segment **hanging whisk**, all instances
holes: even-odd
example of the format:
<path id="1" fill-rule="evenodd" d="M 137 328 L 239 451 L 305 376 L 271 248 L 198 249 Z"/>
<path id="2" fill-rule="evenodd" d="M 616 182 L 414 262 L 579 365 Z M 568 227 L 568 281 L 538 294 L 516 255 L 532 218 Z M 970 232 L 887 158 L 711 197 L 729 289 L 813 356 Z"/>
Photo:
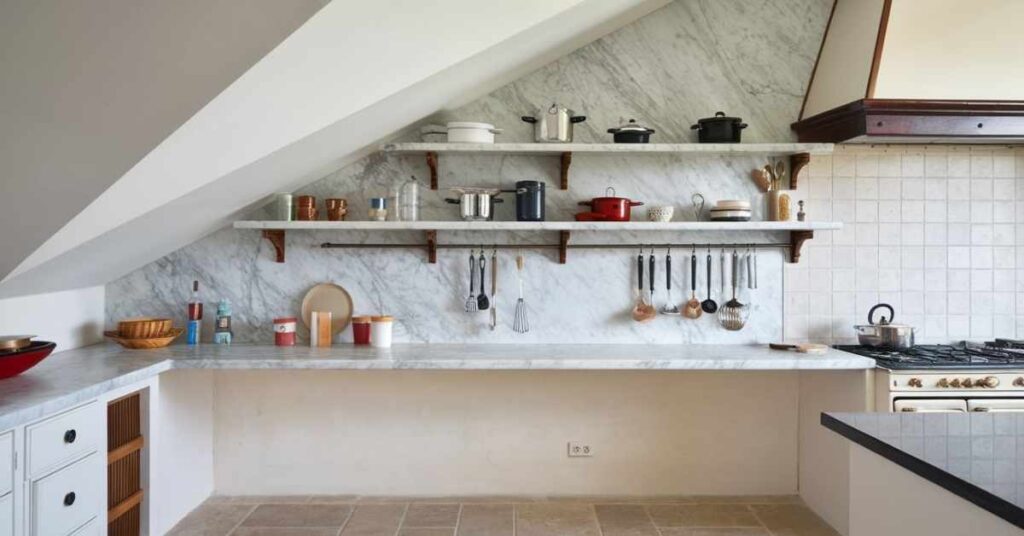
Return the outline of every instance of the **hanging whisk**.
<path id="1" fill-rule="evenodd" d="M 516 258 L 517 273 L 519 286 L 519 296 L 516 304 L 514 317 L 513 330 L 517 333 L 526 333 L 530 330 L 526 305 L 523 295 L 523 279 L 522 274 L 525 261 L 523 256 L 520 252 Z"/>

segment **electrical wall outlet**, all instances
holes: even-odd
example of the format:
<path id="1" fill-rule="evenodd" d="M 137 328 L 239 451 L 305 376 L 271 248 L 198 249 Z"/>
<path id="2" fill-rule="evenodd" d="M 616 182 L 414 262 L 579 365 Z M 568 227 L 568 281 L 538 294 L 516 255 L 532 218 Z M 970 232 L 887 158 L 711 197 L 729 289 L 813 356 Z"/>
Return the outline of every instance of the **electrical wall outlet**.
<path id="1" fill-rule="evenodd" d="M 577 441 L 570 441 L 567 445 L 567 451 L 568 457 L 590 457 L 593 455 L 593 451 L 590 445 L 586 443 Z"/>

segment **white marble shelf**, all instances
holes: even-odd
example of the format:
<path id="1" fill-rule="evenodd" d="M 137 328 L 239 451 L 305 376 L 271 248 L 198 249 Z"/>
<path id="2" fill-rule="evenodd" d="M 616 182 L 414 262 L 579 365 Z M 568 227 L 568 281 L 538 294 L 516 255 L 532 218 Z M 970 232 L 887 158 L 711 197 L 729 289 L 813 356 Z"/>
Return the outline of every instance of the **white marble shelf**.
<path id="1" fill-rule="evenodd" d="M 658 222 L 633 221 L 627 222 L 592 222 L 558 221 L 533 222 L 493 221 L 473 222 L 455 221 L 380 222 L 367 221 L 235 221 L 233 227 L 237 229 L 292 230 L 398 231 L 427 230 L 464 231 L 580 231 L 608 232 L 623 231 L 647 231 L 658 232 L 671 231 L 690 232 L 713 231 L 794 231 L 837 230 L 842 228 L 842 222 L 774 222 L 762 221 L 740 222 L 714 222 L 710 221 Z"/>
<path id="2" fill-rule="evenodd" d="M 439 153 L 458 154 L 503 154 L 526 155 L 559 155 L 565 153 L 661 154 L 720 155 L 755 155 L 780 156 L 804 153 L 815 155 L 826 155 L 834 152 L 834 145 L 826 143 L 754 143 L 720 144 L 683 143 L 673 144 L 658 143 L 642 144 L 590 143 L 505 143 L 483 144 L 461 143 L 413 143 L 390 143 L 381 146 L 380 150 L 386 153 L 405 154 Z"/>
<path id="3" fill-rule="evenodd" d="M 765 345 L 719 345 L 473 344 L 403 344 L 384 350 L 346 344 L 327 348 L 294 347 L 286 348 L 267 345 L 201 345 L 197 347 L 178 345 L 156 350 L 126 350 L 114 344 L 99 344 L 55 354 L 22 375 L 0 381 L 0 430 L 23 424 L 94 398 L 108 391 L 133 384 L 173 369 L 285 370 L 493 370 L 591 370 L 710 371 L 828 370 L 871 369 L 876 365 L 872 359 L 833 349 L 821 356 L 771 350 Z"/>

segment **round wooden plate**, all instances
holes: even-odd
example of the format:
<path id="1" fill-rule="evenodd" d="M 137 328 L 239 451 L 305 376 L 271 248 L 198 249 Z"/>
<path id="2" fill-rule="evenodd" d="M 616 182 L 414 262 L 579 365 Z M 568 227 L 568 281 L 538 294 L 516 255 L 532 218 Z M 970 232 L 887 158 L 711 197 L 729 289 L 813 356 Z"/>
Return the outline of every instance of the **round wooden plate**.
<path id="1" fill-rule="evenodd" d="M 332 313 L 332 336 L 336 335 L 342 331 L 349 325 L 353 312 L 353 305 L 351 297 L 346 290 L 336 284 L 328 283 L 321 283 L 309 290 L 303 299 L 301 309 L 302 320 L 306 327 L 310 327 L 312 311 L 328 311 Z"/>

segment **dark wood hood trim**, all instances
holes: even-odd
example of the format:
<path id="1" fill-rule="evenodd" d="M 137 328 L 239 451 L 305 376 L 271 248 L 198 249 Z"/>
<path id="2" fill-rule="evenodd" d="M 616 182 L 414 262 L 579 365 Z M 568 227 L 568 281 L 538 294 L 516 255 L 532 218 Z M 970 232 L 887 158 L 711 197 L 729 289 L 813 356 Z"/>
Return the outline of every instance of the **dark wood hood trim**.
<path id="1" fill-rule="evenodd" d="M 984 142 L 985 138 L 1020 138 L 1024 143 L 1024 101 L 992 101 L 861 99 L 791 124 L 800 142 L 826 142 L 839 143 L 859 138 L 872 137 L 905 139 L 912 144 L 916 138 L 933 138 L 946 139 L 950 142 Z"/>

